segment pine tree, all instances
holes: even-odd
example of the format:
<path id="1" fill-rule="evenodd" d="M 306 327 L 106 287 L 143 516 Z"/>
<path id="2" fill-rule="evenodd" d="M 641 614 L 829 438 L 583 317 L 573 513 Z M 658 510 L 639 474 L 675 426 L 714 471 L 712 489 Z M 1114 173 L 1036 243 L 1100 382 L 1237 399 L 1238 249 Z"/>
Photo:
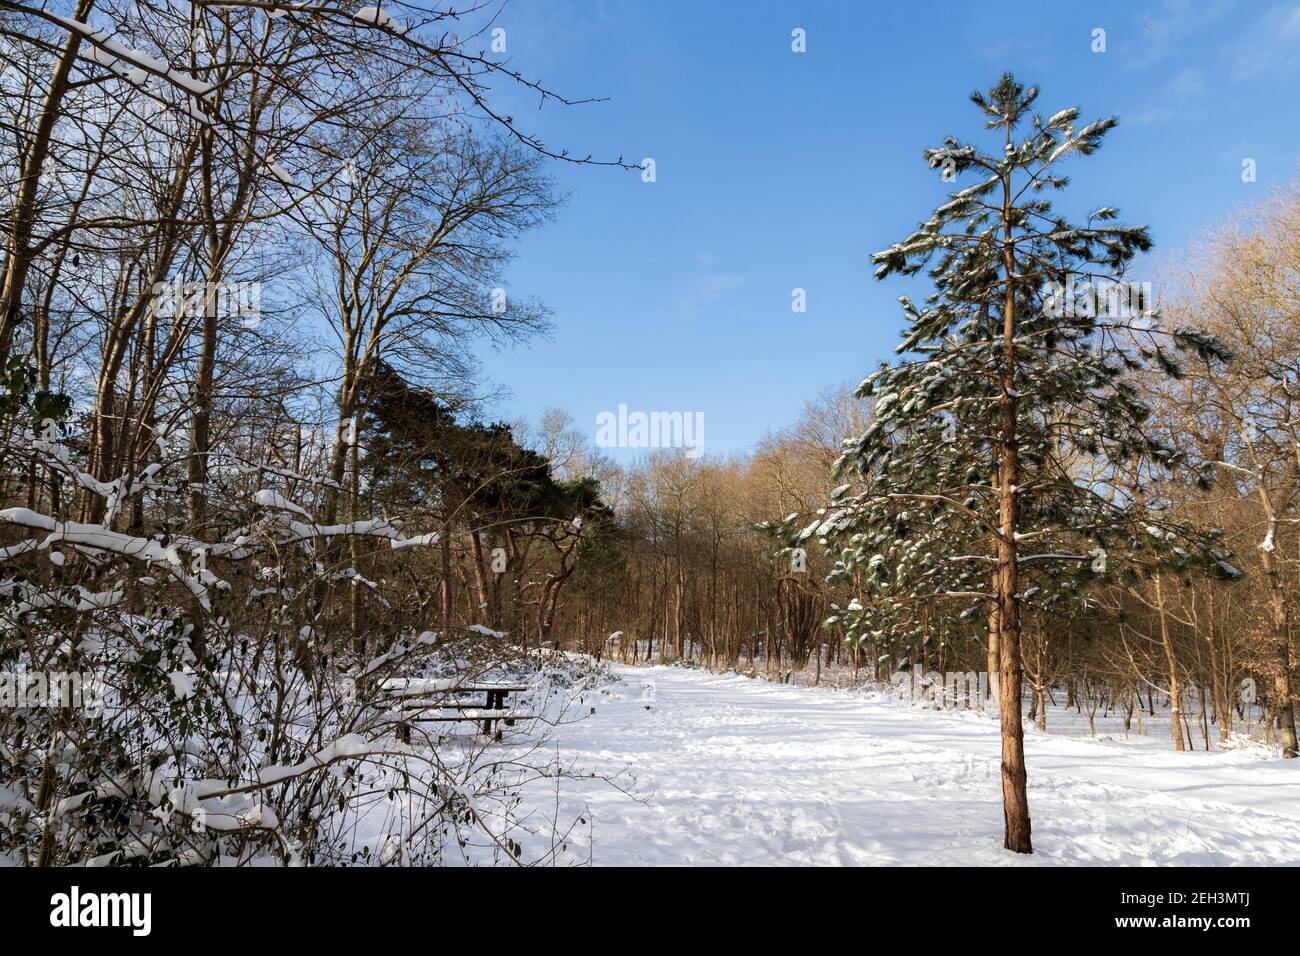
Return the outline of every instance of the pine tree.
<path id="1" fill-rule="evenodd" d="M 1045 119 L 1030 110 L 1039 93 L 1006 74 L 993 88 L 971 95 L 997 139 L 996 153 L 951 138 L 923 155 L 946 181 L 973 174 L 977 182 L 952 194 L 908 239 L 874 255 L 877 278 L 914 275 L 926 267 L 935 289 L 919 307 L 905 295 L 900 300 L 907 323 L 896 364 L 884 364 L 859 387 L 858 395 L 873 398 L 872 423 L 861 437 L 847 442 L 836 472 L 856 471 L 860 485 L 838 488 L 824 514 L 790 539 L 793 545 L 816 536 L 838 556 L 831 580 L 857 575 L 887 592 L 893 607 L 972 616 L 984 610 L 998 654 L 1006 849 L 1032 852 L 1021 719 L 1021 620 L 1025 600 L 1079 600 L 1090 582 L 1107 573 L 1133 575 L 1153 567 L 1202 568 L 1227 578 L 1240 575 L 1214 536 L 1164 520 L 1157 481 L 1190 466 L 1182 452 L 1156 437 L 1134 379 L 1138 373 L 1178 377 L 1181 360 L 1222 361 L 1228 354 L 1215 337 L 1190 329 L 1166 329 L 1150 302 L 1129 300 L 1125 272 L 1134 256 L 1152 247 L 1147 228 L 1120 225 L 1115 208 L 1100 207 L 1079 225 L 1057 214 L 1047 196 L 1069 184 L 1059 170 L 1065 159 L 1093 154 L 1118 121 L 1110 117 L 1075 128 L 1080 110 L 1067 108 Z M 859 604 L 840 615 L 850 632 L 873 625 L 873 612 Z"/>
<path id="2" fill-rule="evenodd" d="M 553 563 L 542 575 L 536 615 L 539 641 L 547 640 L 562 590 L 580 566 L 588 573 L 611 563 L 615 528 L 613 511 L 602 501 L 599 483 L 594 477 L 556 478 L 545 455 L 517 443 L 510 425 L 466 420 L 432 394 L 411 385 L 390 365 L 380 361 L 363 389 L 361 407 L 367 419 L 366 485 L 377 504 L 399 502 L 409 512 L 430 514 L 439 524 L 442 562 L 440 592 L 444 633 L 451 630 L 453 574 L 450 539 L 462 532 L 468 541 L 478 603 L 493 630 L 505 624 L 500 579 L 489 586 L 486 555 L 498 544 L 515 553 L 520 538 L 545 542 Z"/>

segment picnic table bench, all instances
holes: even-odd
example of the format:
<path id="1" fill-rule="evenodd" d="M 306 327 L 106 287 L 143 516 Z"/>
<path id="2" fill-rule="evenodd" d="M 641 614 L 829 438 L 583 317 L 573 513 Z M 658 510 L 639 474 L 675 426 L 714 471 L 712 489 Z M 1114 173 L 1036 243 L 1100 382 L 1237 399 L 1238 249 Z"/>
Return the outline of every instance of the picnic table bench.
<path id="1" fill-rule="evenodd" d="M 491 734 L 495 724 L 502 722 L 512 727 L 517 719 L 527 719 L 535 715 L 519 712 L 507 706 L 510 694 L 520 693 L 530 689 L 529 685 L 489 682 L 456 684 L 449 692 L 459 695 L 480 693 L 486 695 L 482 702 L 459 698 L 433 701 L 406 701 L 400 706 L 403 713 L 421 714 L 433 710 L 454 710 L 460 712 L 454 715 L 414 716 L 409 722 L 404 718 L 399 725 L 399 738 L 409 743 L 410 730 L 409 723 L 472 722 L 481 723 L 484 734 Z M 499 727 L 496 731 L 497 740 L 502 736 Z"/>

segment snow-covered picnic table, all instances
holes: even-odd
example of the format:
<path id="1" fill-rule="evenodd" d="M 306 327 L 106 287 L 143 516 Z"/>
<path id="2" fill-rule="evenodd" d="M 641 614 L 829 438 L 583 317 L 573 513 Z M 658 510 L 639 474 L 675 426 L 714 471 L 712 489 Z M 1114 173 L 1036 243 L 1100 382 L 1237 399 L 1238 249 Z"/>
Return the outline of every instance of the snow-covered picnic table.
<path id="1" fill-rule="evenodd" d="M 457 697 L 448 700 L 406 701 L 402 703 L 402 711 L 422 714 L 431 710 L 454 710 L 459 712 L 455 715 L 419 716 L 412 718 L 412 722 L 424 723 L 470 721 L 481 722 L 484 734 L 492 734 L 495 722 L 502 721 L 508 726 L 513 726 L 516 720 L 529 718 L 533 715 L 507 707 L 507 699 L 510 695 L 524 692 L 530 689 L 530 685 L 504 682 L 483 681 L 468 683 L 456 683 L 454 687 L 446 688 L 458 695 L 483 693 L 486 698 L 481 702 Z M 409 740 L 409 726 L 404 719 L 400 731 L 403 740 Z"/>

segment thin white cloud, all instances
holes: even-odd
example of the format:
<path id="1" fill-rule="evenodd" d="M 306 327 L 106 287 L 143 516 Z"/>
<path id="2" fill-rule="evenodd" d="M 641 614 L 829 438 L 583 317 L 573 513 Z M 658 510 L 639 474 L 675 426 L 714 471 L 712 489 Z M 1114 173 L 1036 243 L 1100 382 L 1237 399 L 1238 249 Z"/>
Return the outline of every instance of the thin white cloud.
<path id="1" fill-rule="evenodd" d="M 1265 77 L 1271 79 L 1294 73 L 1300 68 L 1300 2 L 1285 2 L 1269 8 L 1229 47 L 1232 58 L 1232 78 L 1240 83 Z"/>
<path id="2" fill-rule="evenodd" d="M 1162 87 L 1156 97 L 1138 114 L 1124 119 L 1131 125 L 1147 125 L 1192 117 L 1200 113 L 1199 104 L 1208 87 L 1204 72 L 1198 68 L 1188 68 L 1178 72 Z"/>
<path id="3" fill-rule="evenodd" d="M 1236 0 L 1163 0 L 1157 7 L 1144 11 L 1137 16 L 1137 45 L 1132 52 L 1137 54 L 1139 64 L 1150 64 L 1181 52 L 1187 38 L 1193 33 L 1214 23 L 1230 13 L 1237 7 Z"/>

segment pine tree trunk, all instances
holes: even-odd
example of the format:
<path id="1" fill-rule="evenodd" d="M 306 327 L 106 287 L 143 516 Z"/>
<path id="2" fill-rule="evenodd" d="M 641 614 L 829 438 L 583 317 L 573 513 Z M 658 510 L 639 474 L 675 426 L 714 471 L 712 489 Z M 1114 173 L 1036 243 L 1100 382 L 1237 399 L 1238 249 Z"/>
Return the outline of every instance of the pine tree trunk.
<path id="1" fill-rule="evenodd" d="M 1002 750 L 1001 772 L 1003 789 L 1005 829 L 1005 847 L 1016 852 L 1032 853 L 1031 828 L 1027 797 L 1027 776 L 1024 755 L 1021 710 L 1022 676 L 1021 672 L 1019 607 L 1016 595 L 1018 582 L 1016 545 L 1012 533 L 1007 533 L 999 543 L 1000 671 L 999 696 Z M 1001 473 L 1000 512 L 1004 529 L 1015 529 L 1015 463 L 1012 451 L 1004 454 L 1004 461 L 1010 461 Z"/>
<path id="2" fill-rule="evenodd" d="M 1002 755 L 1001 773 L 1003 793 L 1006 849 L 1022 853 L 1032 852 L 1021 712 L 1021 628 L 1018 592 L 1017 498 L 1018 464 L 1017 406 L 1015 374 L 1015 273 L 1010 216 L 1011 185 L 1009 172 L 1004 179 L 1003 314 L 1004 366 L 1002 372 L 1001 418 L 998 443 L 999 463 L 998 486 L 999 513 L 997 601 L 999 610 L 1000 708 Z M 1011 142 L 1008 123 L 1007 142 Z"/>

